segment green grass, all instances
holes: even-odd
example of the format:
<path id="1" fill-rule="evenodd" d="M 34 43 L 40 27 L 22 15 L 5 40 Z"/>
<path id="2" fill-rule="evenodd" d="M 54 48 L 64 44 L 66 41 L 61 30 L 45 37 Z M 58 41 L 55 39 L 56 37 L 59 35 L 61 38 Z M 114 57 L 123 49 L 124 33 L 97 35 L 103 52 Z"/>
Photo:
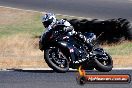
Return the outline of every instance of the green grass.
<path id="1" fill-rule="evenodd" d="M 42 60 L 38 63 L 37 64 L 37 66 L 40 66 L 40 62 L 42 62 L 43 58 L 43 53 L 38 49 L 38 39 L 36 39 L 33 37 L 41 35 L 44 29 L 44 28 L 41 22 L 41 18 L 40 20 L 42 14 L 40 13 L 29 12 L 23 11 L 19 11 L 8 9 L 7 13 L 6 12 L 7 9 L 1 8 L 0 24 L 0 47 L 1 45 L 0 49 L 1 53 L 3 53 L 2 57 L 0 57 L 0 60 L 2 60 L 6 63 L 0 62 L 1 66 L 0 64 L 1 67 L 7 64 L 12 65 L 15 66 L 19 65 L 20 61 L 14 61 L 14 64 L 17 64 L 15 65 L 13 65 L 13 62 L 10 62 L 10 59 L 16 60 L 15 59 L 15 57 L 10 56 L 10 52 L 14 55 L 19 56 L 21 59 L 21 55 L 24 56 L 28 55 L 28 58 L 31 57 L 29 62 L 32 62 L 32 56 L 38 57 L 36 58 Z M 132 62 L 131 58 L 132 54 L 132 42 L 124 41 L 126 42 L 120 43 L 122 44 L 104 45 L 102 46 L 104 49 L 111 54 L 115 63 L 114 63 L 117 67 L 120 66 L 131 66 Z M 59 19 L 63 18 L 74 19 L 80 19 L 82 18 L 73 17 L 58 15 L 57 18 Z M 4 58 L 8 58 L 9 60 L 9 61 L 6 61 Z M 7 55 L 9 55 L 9 57 L 3 57 Z M 27 67 L 29 63 L 28 62 L 27 64 L 25 60 Z M 37 62 L 34 62 L 33 61 L 32 65 L 35 63 Z M 7 15 L 9 16 L 4 16 L 4 14 Z M 37 48 L 34 47 L 36 47 L 37 45 Z M 8 50 L 10 51 L 9 53 Z M 6 66 L 9 67 L 8 65 Z M 41 56 L 42 58 L 40 58 Z M 26 57 L 25 59 L 27 59 Z M 13 16 L 15 17 L 12 17 Z M 125 62 L 127 63 L 124 63 Z"/>
<path id="2" fill-rule="evenodd" d="M 132 42 L 131 42 L 125 41 L 127 42 L 124 42 L 120 44 L 115 44 L 111 46 L 104 47 L 106 51 L 107 51 L 112 55 L 132 55 Z"/>
<path id="3" fill-rule="evenodd" d="M 32 17 L 28 19 L 24 18 L 27 19 L 22 22 L 21 23 L 21 19 L 20 22 L 12 24 L 0 25 L 0 39 L 2 37 L 6 37 L 7 36 L 19 34 L 19 33 L 23 34 L 27 33 L 32 35 L 30 36 L 39 36 L 45 28 L 43 26 L 41 22 L 41 18 L 42 14 L 40 13 L 34 13 L 36 14 Z M 66 18 L 69 19 L 74 18 L 76 17 L 71 17 L 59 15 L 56 17 L 59 19 Z"/>
<path id="4" fill-rule="evenodd" d="M 33 35 L 31 36 L 35 36 L 40 35 L 44 28 L 41 22 L 40 21 L 40 14 L 39 13 L 37 14 L 30 19 L 26 20 L 26 21 L 15 24 L 16 23 L 12 24 L 0 25 L 0 37 L 4 37 L 12 35 L 15 35 L 20 33 L 23 34 L 27 33 Z"/>
<path id="5" fill-rule="evenodd" d="M 22 17 L 22 19 L 21 18 L 19 19 L 21 20 L 16 23 L 12 24 L 0 25 L 0 38 L 9 36 L 19 34 L 24 34 L 22 35 L 26 34 L 24 33 L 29 34 L 34 37 L 34 36 L 38 36 L 41 35 L 42 31 L 43 33 L 44 28 L 41 22 L 41 18 L 42 14 L 40 13 L 32 13 L 33 15 L 27 19 L 26 17 Z M 112 55 L 128 55 L 132 54 L 132 43 L 130 42 L 124 42 L 126 43 L 118 44 L 117 46 L 117 44 L 110 46 L 105 47 L 106 51 L 107 51 Z M 59 15 L 56 17 L 59 19 L 65 18 L 69 19 L 73 19 L 76 18 L 77 20 L 77 17 L 71 17 Z M 22 20 L 22 23 L 21 21 Z"/>

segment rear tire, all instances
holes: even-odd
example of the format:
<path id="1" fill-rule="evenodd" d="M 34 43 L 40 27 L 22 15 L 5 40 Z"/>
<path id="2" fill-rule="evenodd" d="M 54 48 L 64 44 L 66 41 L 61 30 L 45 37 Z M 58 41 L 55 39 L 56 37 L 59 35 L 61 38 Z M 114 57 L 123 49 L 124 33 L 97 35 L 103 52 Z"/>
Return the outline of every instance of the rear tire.
<path id="1" fill-rule="evenodd" d="M 112 70 L 113 66 L 113 61 L 111 56 L 105 52 L 106 56 L 107 54 L 108 60 L 107 59 L 108 64 L 106 65 L 105 65 L 102 63 L 97 59 L 95 59 L 95 65 L 96 63 L 95 69 L 101 72 L 108 72 Z"/>

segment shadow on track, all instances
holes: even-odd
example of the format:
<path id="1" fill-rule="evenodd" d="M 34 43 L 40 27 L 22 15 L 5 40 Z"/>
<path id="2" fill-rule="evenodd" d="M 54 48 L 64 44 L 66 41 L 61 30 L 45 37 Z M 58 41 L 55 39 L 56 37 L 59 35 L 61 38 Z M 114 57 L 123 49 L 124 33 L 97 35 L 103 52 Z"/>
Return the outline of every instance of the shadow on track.
<path id="1" fill-rule="evenodd" d="M 25 72 L 38 73 L 55 73 L 55 71 L 51 70 L 28 70 L 16 69 L 12 70 L 14 71 L 21 72 Z"/>
<path id="2" fill-rule="evenodd" d="M 21 72 L 25 72 L 38 73 L 58 73 L 53 70 L 28 70 L 16 69 L 11 70 L 14 71 Z M 79 70 L 69 70 L 69 71 L 65 73 L 68 73 L 79 72 L 77 71 Z M 94 70 L 87 70 L 87 72 L 97 72 Z"/>

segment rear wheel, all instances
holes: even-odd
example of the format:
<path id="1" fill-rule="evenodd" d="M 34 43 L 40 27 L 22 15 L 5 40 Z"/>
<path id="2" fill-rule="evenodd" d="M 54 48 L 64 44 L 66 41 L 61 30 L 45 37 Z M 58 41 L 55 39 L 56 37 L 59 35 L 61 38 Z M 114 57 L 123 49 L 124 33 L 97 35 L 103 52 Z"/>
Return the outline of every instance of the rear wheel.
<path id="1" fill-rule="evenodd" d="M 49 67 L 51 67 L 54 71 L 59 72 L 67 72 L 69 69 L 69 62 L 66 57 L 60 49 L 55 47 L 56 48 L 49 48 L 45 50 L 44 54 L 44 58 Z"/>
<path id="2" fill-rule="evenodd" d="M 108 53 L 104 52 L 105 55 L 103 57 L 101 56 L 96 58 L 95 61 L 95 65 L 96 63 L 95 69 L 102 72 L 108 72 L 112 70 L 113 66 L 113 62 L 112 58 Z"/>

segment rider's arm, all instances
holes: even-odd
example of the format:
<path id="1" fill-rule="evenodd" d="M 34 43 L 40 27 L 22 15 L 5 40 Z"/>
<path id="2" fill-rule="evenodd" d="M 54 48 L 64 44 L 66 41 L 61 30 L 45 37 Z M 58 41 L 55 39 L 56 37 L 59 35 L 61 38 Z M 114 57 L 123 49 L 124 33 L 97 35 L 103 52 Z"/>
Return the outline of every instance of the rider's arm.
<path id="1" fill-rule="evenodd" d="M 49 40 L 47 39 L 51 37 L 49 36 L 51 36 L 53 32 L 52 29 L 48 28 L 49 29 L 45 29 L 42 34 L 39 40 L 39 49 L 42 50 L 43 50 L 43 44 Z"/>

